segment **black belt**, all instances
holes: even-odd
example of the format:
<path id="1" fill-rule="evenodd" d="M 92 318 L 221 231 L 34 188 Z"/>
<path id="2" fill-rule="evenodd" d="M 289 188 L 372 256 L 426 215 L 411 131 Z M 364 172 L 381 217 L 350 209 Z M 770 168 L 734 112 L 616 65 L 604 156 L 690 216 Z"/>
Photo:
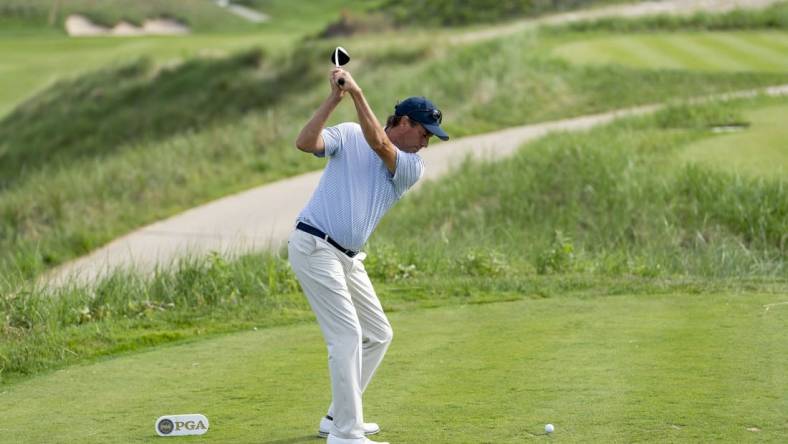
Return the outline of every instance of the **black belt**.
<path id="1" fill-rule="evenodd" d="M 358 254 L 358 252 L 346 249 L 333 240 L 333 239 L 323 232 L 322 231 L 303 222 L 299 222 L 295 228 L 325 240 L 330 244 L 348 256 L 352 258 Z"/>

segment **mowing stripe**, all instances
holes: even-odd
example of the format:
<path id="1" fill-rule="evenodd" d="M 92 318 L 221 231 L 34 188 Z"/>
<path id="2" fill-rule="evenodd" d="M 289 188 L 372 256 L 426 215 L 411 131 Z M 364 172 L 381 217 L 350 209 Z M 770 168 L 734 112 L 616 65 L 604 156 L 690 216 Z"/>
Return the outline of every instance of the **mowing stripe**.
<path id="1" fill-rule="evenodd" d="M 788 33 L 769 32 L 771 33 L 747 33 L 743 35 L 744 38 L 762 47 L 773 50 L 781 58 L 785 58 L 788 53 Z"/>
<path id="2" fill-rule="evenodd" d="M 641 66 L 645 64 L 649 64 L 650 60 L 641 53 L 621 44 L 619 40 L 609 39 L 611 40 L 602 40 L 593 44 L 589 44 L 583 43 L 579 45 L 578 52 L 584 55 L 586 60 L 592 62 L 602 61 L 608 63 L 623 63 L 630 66 Z M 595 54 L 597 50 L 600 57 L 596 60 Z"/>
<path id="3" fill-rule="evenodd" d="M 732 59 L 746 64 L 745 70 L 755 70 L 762 69 L 764 65 L 764 60 L 760 57 L 739 46 L 731 44 L 736 40 L 724 34 L 704 34 L 698 36 L 699 41 L 710 48 L 728 56 Z"/>
<path id="4" fill-rule="evenodd" d="M 683 69 L 682 63 L 675 58 L 666 54 L 655 45 L 653 39 L 620 39 L 620 45 L 632 52 L 642 54 L 642 57 L 648 60 L 646 67 L 657 68 Z"/>
<path id="5" fill-rule="evenodd" d="M 704 45 L 699 38 L 699 35 L 689 36 L 665 36 L 676 41 L 678 45 L 682 45 L 687 50 L 692 52 L 699 59 L 701 59 L 708 65 L 719 71 L 746 71 L 751 69 L 751 65 L 730 57 L 722 53 L 715 48 L 711 48 L 707 45 Z"/>
<path id="6" fill-rule="evenodd" d="M 788 33 L 783 34 L 773 33 L 763 33 L 753 34 L 747 33 L 740 35 L 742 39 L 760 48 L 764 51 L 768 51 L 770 56 L 784 61 L 788 59 Z"/>
<path id="7" fill-rule="evenodd" d="M 769 49 L 743 39 L 741 35 L 725 34 L 715 34 L 716 38 L 729 44 L 730 47 L 734 47 L 751 56 L 755 60 L 759 60 L 759 65 L 770 70 L 774 70 L 778 71 L 788 69 L 788 56 L 784 53 L 781 54 Z"/>
<path id="8" fill-rule="evenodd" d="M 575 63 L 585 63 L 604 64 L 617 63 L 632 67 L 654 69 L 685 69 L 731 71 L 764 71 L 777 72 L 788 71 L 788 56 L 783 55 L 788 51 L 788 34 L 779 32 L 759 33 L 744 32 L 726 33 L 679 33 L 631 36 L 617 36 L 599 37 L 558 46 L 555 50 L 556 54 Z"/>
<path id="9" fill-rule="evenodd" d="M 724 63 L 704 48 L 696 44 L 694 40 L 685 36 L 664 36 L 655 41 L 667 52 L 682 62 L 683 66 L 691 69 L 710 70 L 717 70 L 725 68 Z"/>
<path id="10" fill-rule="evenodd" d="M 718 40 L 711 37 L 711 34 L 698 34 L 695 40 L 698 45 L 718 59 L 722 61 L 733 70 L 740 71 L 751 69 L 752 64 L 743 60 L 740 53 L 734 49 L 732 49 Z"/>

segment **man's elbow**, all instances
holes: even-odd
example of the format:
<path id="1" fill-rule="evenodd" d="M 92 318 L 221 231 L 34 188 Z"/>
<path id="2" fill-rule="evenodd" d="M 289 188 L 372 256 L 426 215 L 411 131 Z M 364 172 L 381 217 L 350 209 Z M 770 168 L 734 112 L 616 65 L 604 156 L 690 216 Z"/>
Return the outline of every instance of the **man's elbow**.
<path id="1" fill-rule="evenodd" d="M 390 151 L 394 148 L 393 144 L 386 138 L 380 138 L 382 139 L 372 141 L 374 142 L 369 144 L 376 153 L 382 153 Z"/>
<path id="2" fill-rule="evenodd" d="M 311 153 L 313 152 L 317 149 L 314 145 L 299 139 L 297 139 L 295 144 L 297 149 L 301 151 Z"/>

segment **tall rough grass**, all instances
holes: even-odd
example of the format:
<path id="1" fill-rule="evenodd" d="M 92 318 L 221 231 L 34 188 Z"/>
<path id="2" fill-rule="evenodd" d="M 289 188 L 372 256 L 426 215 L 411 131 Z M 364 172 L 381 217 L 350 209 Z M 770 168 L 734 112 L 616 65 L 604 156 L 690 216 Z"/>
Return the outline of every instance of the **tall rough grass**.
<path id="1" fill-rule="evenodd" d="M 759 10 L 745 9 L 739 9 L 719 14 L 703 12 L 699 12 L 689 16 L 671 15 L 657 15 L 639 18 L 622 18 L 612 17 L 593 20 L 573 22 L 563 25 L 551 26 L 544 30 L 549 33 L 563 34 L 569 31 L 579 32 L 606 31 L 626 33 L 637 32 L 662 31 L 695 30 L 721 31 L 759 29 L 785 30 L 788 26 L 788 2 L 781 2 Z"/>
<path id="2" fill-rule="evenodd" d="M 14 184 L 20 178 L 35 172 L 45 165 L 67 165 L 89 159 L 112 157 L 115 152 L 135 143 L 154 143 L 182 133 L 198 131 L 211 125 L 232 122 L 249 112 L 271 107 L 291 94 L 317 82 L 317 70 L 309 67 L 307 54 L 296 54 L 283 63 L 268 56 L 258 49 L 252 49 L 221 59 L 195 59 L 170 67 L 154 66 L 150 60 L 142 60 L 119 67 L 94 72 L 75 79 L 62 81 L 18 107 L 0 123 L 0 138 L 4 147 L 0 167 L 0 187 L 4 188 Z"/>
<path id="3" fill-rule="evenodd" d="M 395 22 L 408 25 L 419 24 L 454 26 L 498 22 L 520 17 L 531 17 L 543 14 L 587 7 L 601 4 L 622 3 L 630 0 L 512 0 L 503 2 L 499 1 L 479 0 L 466 0 L 461 2 L 453 0 L 387 0 L 381 4 L 379 8 L 388 15 L 392 16 Z"/>
<path id="4" fill-rule="evenodd" d="M 51 15 L 55 20 L 54 25 L 61 26 L 70 14 L 81 14 L 100 24 L 111 27 L 123 20 L 140 26 L 146 19 L 157 18 L 168 18 L 176 20 L 202 31 L 233 30 L 233 31 L 254 29 L 253 25 L 235 16 L 223 12 L 212 2 L 188 0 L 140 0 L 131 2 L 123 0 L 72 0 L 60 1 L 55 16 L 52 15 L 55 2 L 50 0 L 4 0 L 0 6 L 0 23 L 13 20 L 26 22 L 32 25 L 43 26 L 48 25 Z"/>
<path id="5" fill-rule="evenodd" d="M 321 167 L 320 161 L 293 150 L 291 140 L 328 91 L 322 79 L 328 68 L 313 61 L 324 59 L 331 43 L 310 41 L 283 58 L 248 50 L 226 58 L 191 60 L 176 66 L 155 66 L 142 62 L 60 83 L 24 104 L 0 123 L 0 169 L 4 188 L 0 189 L 0 274 L 17 274 L 29 278 L 53 266 L 87 252 L 136 227 L 231 192 Z M 427 95 L 443 108 L 448 131 L 455 137 L 531 122 L 574 116 L 672 97 L 703 94 L 785 82 L 784 74 L 742 73 L 689 73 L 677 71 L 641 71 L 617 67 L 576 67 L 541 54 L 538 34 L 525 35 L 441 51 L 426 40 L 356 52 L 354 74 L 364 87 L 370 102 L 382 120 L 398 100 L 411 95 Z M 356 118 L 353 108 L 345 103 L 333 117 L 333 122 Z"/>
<path id="6" fill-rule="evenodd" d="M 131 272 L 117 272 L 92 286 L 70 285 L 51 291 L 30 286 L 15 287 L 13 292 L 4 287 L 0 305 L 2 340 L 0 344 L 0 383 L 4 376 L 28 374 L 87 357 L 122 352 L 205 333 L 212 334 L 236 330 L 244 326 L 264 327 L 303 319 L 308 313 L 305 301 L 295 296 L 299 286 L 286 261 L 273 255 L 248 255 L 230 262 L 216 254 L 206 258 L 182 260 L 170 270 L 160 270 L 151 277 Z"/>
<path id="7" fill-rule="evenodd" d="M 462 301 L 475 303 L 578 292 L 594 295 L 625 292 L 730 291 L 747 287 L 783 293 L 788 290 L 788 273 L 785 267 L 788 226 L 788 195 L 785 180 L 744 177 L 698 166 L 675 166 L 675 155 L 688 143 L 709 134 L 708 125 L 742 118 L 730 106 L 708 105 L 672 108 L 649 117 L 628 120 L 581 134 L 556 134 L 528 145 L 504 163 L 466 162 L 443 181 L 428 184 L 399 203 L 385 219 L 369 243 L 365 265 L 389 310 Z M 308 319 L 311 314 L 285 258 L 274 254 L 254 254 L 230 261 L 217 255 L 180 262 L 176 267 L 161 269 L 151 278 L 132 273 L 117 273 L 93 286 L 71 286 L 52 291 L 3 279 L 0 283 L 0 378 L 14 378 L 105 354 L 118 353 L 185 338 Z"/>
<path id="8" fill-rule="evenodd" d="M 710 277 L 759 275 L 786 278 L 785 259 L 788 224 L 788 194 L 784 181 L 740 176 L 692 165 L 677 167 L 669 160 L 682 145 L 708 132 L 708 125 L 741 119 L 722 107 L 670 109 L 651 117 L 581 134 L 555 135 L 533 144 L 505 163 L 482 164 L 466 163 L 447 180 L 432 185 L 406 201 L 381 226 L 375 242 L 398 247 L 411 257 L 425 259 L 414 265 L 436 270 L 433 262 L 447 262 L 440 257 L 463 257 L 466 250 L 498 251 L 502 257 L 531 263 L 539 272 L 575 270 L 595 272 L 698 275 Z"/>

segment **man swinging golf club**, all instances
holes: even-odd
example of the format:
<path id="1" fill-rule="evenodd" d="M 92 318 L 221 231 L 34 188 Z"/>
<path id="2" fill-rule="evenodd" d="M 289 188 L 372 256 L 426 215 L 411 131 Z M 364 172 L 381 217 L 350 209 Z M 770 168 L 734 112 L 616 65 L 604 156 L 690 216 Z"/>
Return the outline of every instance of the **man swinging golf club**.
<path id="1" fill-rule="evenodd" d="M 427 146 L 432 135 L 448 141 L 448 135 L 440 128 L 441 112 L 424 97 L 411 97 L 397 104 L 393 115 L 388 118 L 385 129 L 381 127 L 358 85 L 347 71 L 337 67 L 330 72 L 331 93 L 300 132 L 296 144 L 299 150 L 329 159 L 318 186 L 308 203 L 297 218 L 297 225 L 287 242 L 290 263 L 316 316 L 327 346 L 333 399 L 325 417 L 320 421 L 319 434 L 328 438 L 328 444 L 364 444 L 375 443 L 365 437 L 381 431 L 377 424 L 363 422 L 362 396 L 392 340 L 392 329 L 363 265 L 365 253 L 359 252 L 385 213 L 422 176 L 424 165 L 417 152 Z M 351 95 L 360 123 L 348 122 L 323 129 L 330 114 L 347 94 Z"/>

